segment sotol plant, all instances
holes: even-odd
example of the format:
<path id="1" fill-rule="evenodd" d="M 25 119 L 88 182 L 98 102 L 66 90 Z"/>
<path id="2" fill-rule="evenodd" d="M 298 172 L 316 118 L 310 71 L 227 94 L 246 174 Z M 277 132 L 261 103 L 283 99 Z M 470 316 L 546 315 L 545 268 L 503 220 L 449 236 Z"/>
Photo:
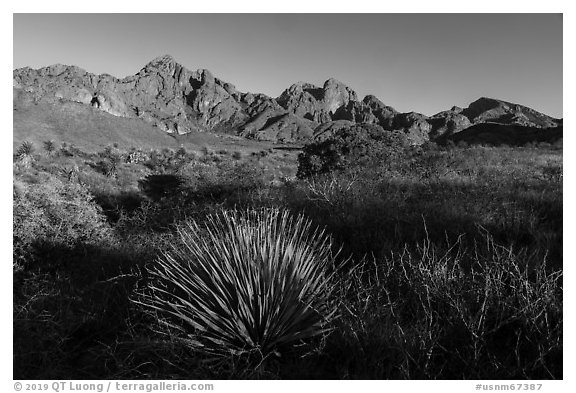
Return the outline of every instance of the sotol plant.
<path id="1" fill-rule="evenodd" d="M 54 142 L 55 141 L 49 140 L 45 141 L 43 143 L 44 148 L 48 155 L 50 155 L 56 150 L 56 146 Z"/>
<path id="2" fill-rule="evenodd" d="M 31 157 L 35 150 L 34 146 L 31 142 L 27 141 L 24 141 L 18 148 L 15 153 L 16 158 L 20 160 L 21 160 L 28 157 Z"/>
<path id="3" fill-rule="evenodd" d="M 311 222 L 301 215 L 294 217 L 285 211 L 265 209 L 244 211 L 225 211 L 209 217 L 203 226 L 191 220 L 179 228 L 181 243 L 163 254 L 149 270 L 150 280 L 147 289 L 135 302 L 155 312 L 160 322 L 183 333 L 188 344 L 209 354 L 222 355 L 258 354 L 263 357 L 286 350 L 303 340 L 329 332 L 330 322 L 336 317 L 336 305 L 331 299 L 335 286 L 333 262 L 338 253 L 332 253 L 332 239 L 322 231 L 312 228 Z"/>

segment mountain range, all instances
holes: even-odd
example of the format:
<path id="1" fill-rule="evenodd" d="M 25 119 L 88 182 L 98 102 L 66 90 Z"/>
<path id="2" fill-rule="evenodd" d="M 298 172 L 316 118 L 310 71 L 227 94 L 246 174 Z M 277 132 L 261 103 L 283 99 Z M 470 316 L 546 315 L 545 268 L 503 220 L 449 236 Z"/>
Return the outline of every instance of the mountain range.
<path id="1" fill-rule="evenodd" d="M 259 93 L 241 92 L 232 84 L 219 79 L 206 69 L 191 71 L 180 64 L 171 56 L 165 55 L 152 60 L 134 75 L 121 79 L 107 74 L 95 75 L 78 67 L 58 64 L 38 69 L 22 68 L 13 71 L 14 97 L 24 97 L 32 103 L 66 103 L 72 102 L 89 105 L 117 117 L 141 120 L 169 134 L 185 134 L 199 132 L 226 133 L 253 139 L 281 143 L 298 143 L 325 138 L 339 129 L 360 123 L 377 125 L 386 130 L 398 130 L 404 132 L 413 144 L 421 144 L 430 140 L 462 139 L 464 136 L 503 131 L 514 134 L 517 130 L 524 135 L 544 135 L 547 130 L 555 130 L 549 134 L 561 138 L 562 120 L 551 117 L 524 106 L 495 99 L 482 97 L 472 103 L 466 108 L 454 107 L 431 116 L 413 112 L 401 113 L 372 95 L 360 99 L 354 90 L 334 78 L 328 79 L 321 87 L 305 82 L 294 83 L 275 98 Z"/>

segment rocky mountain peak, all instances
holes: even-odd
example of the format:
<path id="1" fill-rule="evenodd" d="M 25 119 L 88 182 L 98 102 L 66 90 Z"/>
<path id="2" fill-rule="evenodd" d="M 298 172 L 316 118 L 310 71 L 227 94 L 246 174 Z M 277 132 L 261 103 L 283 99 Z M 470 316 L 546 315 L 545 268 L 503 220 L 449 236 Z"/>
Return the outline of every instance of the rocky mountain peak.
<path id="1" fill-rule="evenodd" d="M 330 78 L 325 82 L 323 87 L 324 93 L 323 101 L 324 100 L 326 109 L 329 113 L 334 114 L 338 108 L 347 105 L 351 101 L 359 101 L 356 92 L 351 89 L 347 86 L 334 78 Z"/>
<path id="2" fill-rule="evenodd" d="M 378 103 L 383 105 L 383 104 L 376 96 L 372 95 L 366 95 L 362 101 L 363 102 L 367 104 L 374 103 Z"/>
<path id="3" fill-rule="evenodd" d="M 179 64 L 176 61 L 171 55 L 162 55 L 152 60 L 147 64 L 144 67 L 141 71 L 141 73 L 159 73 L 165 75 L 175 76 L 183 67 Z"/>
<path id="4" fill-rule="evenodd" d="M 323 89 L 325 90 L 337 88 L 347 89 L 350 90 L 345 84 L 336 79 L 332 77 L 331 77 L 325 81 L 323 85 Z"/>
<path id="5" fill-rule="evenodd" d="M 172 55 L 166 54 L 167 55 L 162 55 L 155 58 L 149 62 L 148 63 L 145 67 L 154 67 L 159 68 L 167 66 L 171 66 L 177 64 L 176 61 Z"/>
<path id="6" fill-rule="evenodd" d="M 369 107 L 372 111 L 376 111 L 391 114 L 395 114 L 399 112 L 397 110 L 390 106 L 385 105 L 382 101 L 373 95 L 366 95 L 362 101 L 362 103 Z"/>

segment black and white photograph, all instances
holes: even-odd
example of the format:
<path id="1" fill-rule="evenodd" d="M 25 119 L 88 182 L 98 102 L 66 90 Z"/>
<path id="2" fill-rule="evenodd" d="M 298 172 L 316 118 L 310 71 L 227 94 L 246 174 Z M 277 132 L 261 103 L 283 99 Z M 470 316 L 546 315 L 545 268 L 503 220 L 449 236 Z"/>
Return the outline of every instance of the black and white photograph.
<path id="1" fill-rule="evenodd" d="M 231 13 L 198 12 L 142 13 L 134 6 L 129 13 L 13 13 L 12 210 L 12 344 L 12 379 L 24 390 L 52 390 L 61 385 L 21 383 L 38 380 L 63 381 L 59 391 L 102 391 L 94 381 L 157 381 L 157 391 L 217 390 L 219 380 L 467 380 L 460 391 L 537 390 L 552 380 L 564 380 L 563 299 L 563 12 L 472 13 L 332 13 L 328 6 L 323 12 Z M 116 382 L 109 391 L 123 391 Z M 470 383 L 491 380 L 495 385 Z"/>

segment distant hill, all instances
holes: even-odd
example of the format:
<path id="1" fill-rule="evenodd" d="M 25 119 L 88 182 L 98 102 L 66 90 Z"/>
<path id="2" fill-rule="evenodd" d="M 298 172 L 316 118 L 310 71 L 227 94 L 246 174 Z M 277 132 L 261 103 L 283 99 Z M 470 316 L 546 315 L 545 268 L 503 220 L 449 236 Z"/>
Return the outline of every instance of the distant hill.
<path id="1" fill-rule="evenodd" d="M 544 142 L 552 144 L 561 143 L 563 136 L 563 127 L 559 126 L 552 128 L 543 128 L 523 126 L 514 124 L 484 123 L 480 123 L 467 128 L 460 132 L 446 137 L 439 140 L 439 142 L 444 143 L 451 141 L 455 143 L 464 142 L 468 144 L 480 144 L 496 146 L 506 145 L 511 146 L 521 146 L 530 143 L 537 143 Z"/>
<path id="2" fill-rule="evenodd" d="M 557 127 L 559 125 L 559 120 L 546 115 L 524 106 L 490 98 L 482 97 L 469 105 L 466 109 L 462 110 L 462 114 L 466 116 L 472 122 L 476 124 L 485 122 L 525 126 L 529 127 L 548 128 Z"/>
<path id="3" fill-rule="evenodd" d="M 287 143 L 300 143 L 308 141 L 319 135 L 324 138 L 347 122 L 373 124 L 388 130 L 401 130 L 415 144 L 448 137 L 479 124 L 489 123 L 545 129 L 559 127 L 562 121 L 523 106 L 489 98 L 480 98 L 464 109 L 456 107 L 429 117 L 416 112 L 400 113 L 371 94 L 360 100 L 351 88 L 333 78 L 329 78 L 321 87 L 305 82 L 294 83 L 275 99 L 263 94 L 238 91 L 233 84 L 221 80 L 205 69 L 191 71 L 179 64 L 169 54 L 152 60 L 134 75 L 119 79 L 107 74 L 95 75 L 78 67 L 58 64 L 35 70 L 27 67 L 13 71 L 15 111 L 15 140 L 24 136 L 32 138 L 36 132 L 72 139 L 80 137 L 97 144 L 106 139 L 113 141 L 140 141 L 140 144 L 168 143 L 170 136 L 204 133 L 227 134 L 263 141 Z M 80 126 L 83 118 L 89 126 Z M 36 123 L 36 129 L 27 129 Z"/>

